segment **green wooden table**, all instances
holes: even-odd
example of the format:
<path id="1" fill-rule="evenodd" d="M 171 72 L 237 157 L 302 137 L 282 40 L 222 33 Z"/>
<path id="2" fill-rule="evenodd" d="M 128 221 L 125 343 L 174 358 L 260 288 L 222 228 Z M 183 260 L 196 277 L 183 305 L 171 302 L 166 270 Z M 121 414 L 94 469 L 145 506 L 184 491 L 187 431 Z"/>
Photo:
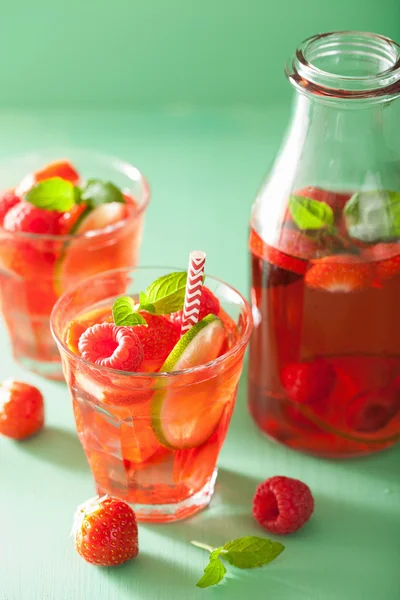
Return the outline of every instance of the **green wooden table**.
<path id="1" fill-rule="evenodd" d="M 76 554 L 69 534 L 75 507 L 95 492 L 91 476 L 75 432 L 69 397 L 65 385 L 45 381 L 19 368 L 11 359 L 7 337 L 2 328 L 0 339 L 0 380 L 10 375 L 39 385 L 46 399 L 47 428 L 38 436 L 19 444 L 0 438 L 0 600 L 195 600 L 208 597 L 221 599 L 334 600 L 399 600 L 400 592 L 400 448 L 367 459 L 338 462 L 304 456 L 268 441 L 256 428 L 247 413 L 245 376 L 242 380 L 235 414 L 221 457 L 215 497 L 207 510 L 187 521 L 168 525 L 144 525 L 140 527 L 140 555 L 136 561 L 110 570 L 89 566 Z M 141 264 L 166 264 L 185 266 L 189 250 L 202 247 L 208 254 L 208 272 L 222 277 L 246 293 L 248 276 L 246 243 L 248 218 L 252 199 L 279 142 L 288 114 L 286 107 L 260 112 L 233 111 L 212 112 L 177 109 L 161 112 L 0 113 L 1 155 L 51 145 L 78 145 L 118 154 L 137 163 L 151 180 L 154 195 L 147 217 Z M 258 482 L 277 473 L 297 477 L 309 484 L 317 501 L 313 520 L 298 534 L 285 538 L 286 552 L 269 566 L 251 571 L 232 571 L 225 583 L 212 590 L 200 590 L 194 586 L 206 563 L 206 553 L 189 545 L 192 538 L 218 546 L 232 537 L 263 533 L 251 518 L 251 499 Z M 182 206 L 191 205 L 192 224 L 182 217 Z"/>

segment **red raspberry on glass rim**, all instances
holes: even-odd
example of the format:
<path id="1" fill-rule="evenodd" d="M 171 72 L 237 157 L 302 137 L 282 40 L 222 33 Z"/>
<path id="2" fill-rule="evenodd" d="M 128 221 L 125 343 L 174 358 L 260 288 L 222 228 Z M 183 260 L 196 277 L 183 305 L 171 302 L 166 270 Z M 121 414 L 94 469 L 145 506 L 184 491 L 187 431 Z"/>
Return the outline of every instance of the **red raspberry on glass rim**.
<path id="1" fill-rule="evenodd" d="M 77 553 L 88 562 L 95 565 L 107 567 L 116 566 L 135 558 L 138 554 L 138 530 L 134 511 L 124 501 L 106 495 L 102 497 L 98 496 L 87 501 L 78 507 L 74 517 L 73 532 Z"/>
<path id="2" fill-rule="evenodd" d="M 0 385 L 0 433 L 8 437 L 19 440 L 32 436 L 42 429 L 44 422 L 44 407 L 43 396 L 37 388 L 29 384 L 11 379 L 3 381 Z"/>
<path id="3" fill-rule="evenodd" d="M 101 366 L 120 370 L 133 371 L 138 371 L 143 361 L 143 346 L 139 338 L 132 328 L 124 327 L 118 327 L 110 323 L 101 323 L 88 328 L 81 336 L 78 343 L 79 352 L 84 359 L 88 361 Z"/>
<path id="4" fill-rule="evenodd" d="M 308 486 L 299 480 L 283 476 L 275 476 L 268 479 L 259 485 L 253 499 L 253 516 L 263 528 L 272 533 L 279 535 L 283 535 L 295 532 L 301 528 L 310 518 L 314 510 L 314 500 L 311 492 Z"/>

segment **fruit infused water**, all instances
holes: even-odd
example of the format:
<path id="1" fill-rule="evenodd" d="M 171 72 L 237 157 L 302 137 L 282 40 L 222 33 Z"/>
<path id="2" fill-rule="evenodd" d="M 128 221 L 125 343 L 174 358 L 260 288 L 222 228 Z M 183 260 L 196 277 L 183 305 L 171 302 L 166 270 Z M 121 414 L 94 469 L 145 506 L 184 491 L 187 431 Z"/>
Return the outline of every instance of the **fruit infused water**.
<path id="1" fill-rule="evenodd" d="M 250 308 L 240 294 L 222 282 L 206 276 L 204 286 L 193 296 L 199 312 L 197 319 L 185 332 L 183 306 L 187 281 L 187 272 L 169 272 L 155 268 L 141 268 L 133 271 L 117 270 L 94 277 L 63 296 L 55 306 L 52 317 L 52 330 L 60 350 L 66 379 L 70 389 L 78 434 L 84 449 L 99 493 L 108 493 L 132 504 L 139 519 L 145 521 L 171 521 L 189 516 L 208 504 L 213 493 L 217 459 L 227 432 L 234 405 L 245 351 L 252 325 Z"/>
<path id="2" fill-rule="evenodd" d="M 49 317 L 56 300 L 67 290 L 89 276 L 116 267 L 136 265 L 141 235 L 143 215 L 149 196 L 147 183 L 135 168 L 120 161 L 81 152 L 72 152 L 72 160 L 59 160 L 37 168 L 44 156 L 13 160 L 8 167 L 2 164 L 0 171 L 1 182 L 12 185 L 0 195 L 0 285 L 2 312 L 11 340 L 14 356 L 27 367 L 43 375 L 57 379 L 62 377 L 59 353 L 49 330 Z"/>
<path id="3" fill-rule="evenodd" d="M 286 75 L 295 92 L 291 118 L 279 152 L 257 195 L 251 214 L 250 246 L 252 277 L 252 300 L 255 329 L 250 348 L 249 373 L 249 404 L 251 412 L 261 429 L 271 437 L 295 449 L 326 457 L 350 457 L 376 452 L 395 444 L 400 438 L 400 318 L 398 309 L 400 286 L 400 46 L 385 36 L 359 31 L 339 31 L 315 35 L 301 42 L 286 65 Z"/>
<path id="4" fill-rule="evenodd" d="M 376 205 L 379 196 L 383 205 L 392 197 L 388 194 L 345 194 L 309 187 L 292 194 L 279 241 L 272 246 L 262 240 L 255 230 L 250 230 L 250 245 L 252 268 L 252 298 L 255 327 L 250 347 L 249 398 L 251 413 L 263 431 L 275 439 L 293 448 L 322 456 L 339 457 L 364 454 L 393 445 L 400 437 L 400 318 L 398 307 L 400 292 L 400 244 L 397 240 L 369 242 L 362 239 L 358 214 L 370 201 Z M 304 224 L 309 225 L 312 218 L 320 219 L 320 227 L 306 234 Z"/>

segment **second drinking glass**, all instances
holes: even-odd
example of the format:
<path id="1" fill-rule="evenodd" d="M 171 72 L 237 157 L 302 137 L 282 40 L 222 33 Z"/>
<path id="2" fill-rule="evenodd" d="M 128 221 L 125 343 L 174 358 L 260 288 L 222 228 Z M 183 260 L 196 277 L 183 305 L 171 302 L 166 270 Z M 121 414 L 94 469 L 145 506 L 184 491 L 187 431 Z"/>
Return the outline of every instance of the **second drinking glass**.
<path id="1" fill-rule="evenodd" d="M 10 337 L 13 353 L 16 360 L 35 372 L 50 378 L 62 379 L 60 358 L 49 328 L 50 313 L 58 297 L 82 280 L 92 275 L 113 268 L 136 265 L 138 258 L 144 215 L 150 196 L 148 183 L 141 173 L 132 165 L 118 159 L 84 151 L 68 151 L 68 160 L 49 162 L 61 155 L 59 151 L 54 150 L 8 160 L 0 165 L 0 183 L 5 191 L 0 201 L 0 287 L 2 312 Z M 80 194 L 81 198 L 76 203 L 73 194 Z M 56 206 L 57 210 L 47 209 Z"/>

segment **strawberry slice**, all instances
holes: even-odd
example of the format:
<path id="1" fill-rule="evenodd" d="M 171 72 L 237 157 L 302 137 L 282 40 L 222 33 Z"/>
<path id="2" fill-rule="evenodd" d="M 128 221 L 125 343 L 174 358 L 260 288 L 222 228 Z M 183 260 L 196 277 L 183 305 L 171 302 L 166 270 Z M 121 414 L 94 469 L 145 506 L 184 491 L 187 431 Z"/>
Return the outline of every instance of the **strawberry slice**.
<path id="1" fill-rule="evenodd" d="M 400 273 L 400 243 L 379 243 L 367 248 L 363 252 L 363 256 L 366 260 L 375 262 L 374 268 L 377 281 L 381 283 L 393 278 Z"/>
<path id="2" fill-rule="evenodd" d="M 72 183 L 77 184 L 80 178 L 78 173 L 69 161 L 65 160 L 59 160 L 46 165 L 44 168 L 39 170 L 24 177 L 16 189 L 16 195 L 20 197 L 24 194 L 36 184 L 41 181 L 55 177 L 59 177 Z"/>
<path id="3" fill-rule="evenodd" d="M 317 257 L 318 253 L 321 248 L 317 242 L 309 238 L 304 234 L 298 231 L 289 229 L 283 229 L 280 231 L 279 238 L 276 243 L 277 247 L 273 247 L 265 243 L 256 232 L 252 229 L 250 234 L 249 247 L 252 254 L 283 269 L 302 275 L 307 271 L 308 260 Z"/>
<path id="4" fill-rule="evenodd" d="M 134 331 L 141 342 L 143 348 L 144 360 L 141 366 L 141 370 L 146 371 L 157 371 L 161 367 L 179 339 L 180 335 L 180 327 L 163 316 L 149 313 L 145 311 L 139 311 L 147 322 L 147 326 L 141 325 L 134 327 Z"/>
<path id="5" fill-rule="evenodd" d="M 313 261 L 313 265 L 307 273 L 305 277 L 305 281 L 308 286 L 332 292 L 349 292 L 363 290 L 373 285 L 374 277 L 374 269 L 367 263 L 357 256 L 348 254 L 332 255 Z"/>
<path id="6" fill-rule="evenodd" d="M 281 381 L 289 398 L 294 402 L 302 404 L 313 404 L 321 401 L 327 398 L 331 392 L 335 384 L 336 380 L 335 370 L 323 358 L 319 357 L 312 361 L 288 364 L 281 370 Z"/>

